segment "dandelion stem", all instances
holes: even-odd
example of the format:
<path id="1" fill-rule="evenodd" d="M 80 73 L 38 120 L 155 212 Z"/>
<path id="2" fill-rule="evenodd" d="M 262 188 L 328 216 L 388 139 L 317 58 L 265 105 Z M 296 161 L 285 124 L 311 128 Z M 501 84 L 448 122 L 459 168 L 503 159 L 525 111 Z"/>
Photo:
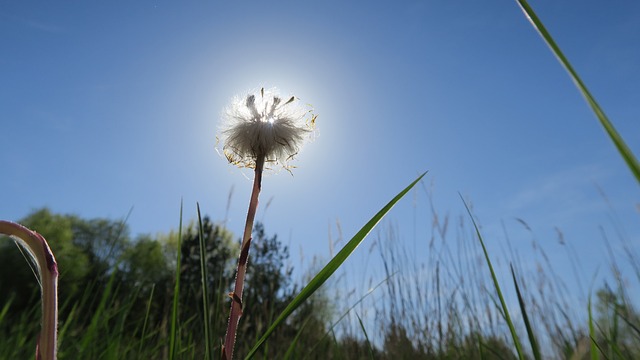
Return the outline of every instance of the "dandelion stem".
<path id="1" fill-rule="evenodd" d="M 255 166 L 255 174 L 253 186 L 245 227 L 238 264 L 234 290 L 230 295 L 232 299 L 228 324 L 224 345 L 222 349 L 223 358 L 228 360 L 232 359 L 236 336 L 239 320 L 242 315 L 242 298 L 246 271 L 248 260 L 253 225 L 257 208 L 265 159 L 265 154 L 257 155 Z"/>

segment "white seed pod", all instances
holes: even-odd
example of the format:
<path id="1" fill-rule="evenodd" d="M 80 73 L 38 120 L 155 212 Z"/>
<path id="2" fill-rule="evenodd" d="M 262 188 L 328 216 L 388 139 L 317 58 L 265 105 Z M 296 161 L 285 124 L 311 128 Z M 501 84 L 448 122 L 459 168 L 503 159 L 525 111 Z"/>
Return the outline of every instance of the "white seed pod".
<path id="1" fill-rule="evenodd" d="M 257 94 L 249 94 L 243 97 L 235 97 L 231 104 L 225 109 L 223 116 L 224 120 L 220 132 L 223 153 L 230 163 L 240 167 L 254 168 L 256 161 L 259 157 L 264 156 L 267 163 L 274 163 L 289 169 L 288 163 L 299 151 L 303 145 L 311 136 L 314 130 L 316 116 L 313 116 L 311 107 L 301 105 L 296 97 L 292 96 L 285 101 L 279 96 L 276 88 L 267 90 L 261 88 Z"/>

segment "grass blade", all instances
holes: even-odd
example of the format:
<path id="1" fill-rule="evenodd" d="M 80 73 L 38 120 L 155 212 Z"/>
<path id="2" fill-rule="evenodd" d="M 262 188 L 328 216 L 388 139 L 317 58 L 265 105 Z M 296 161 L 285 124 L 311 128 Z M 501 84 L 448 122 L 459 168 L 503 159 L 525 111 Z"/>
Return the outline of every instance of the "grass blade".
<path id="1" fill-rule="evenodd" d="M 140 342 L 138 350 L 138 357 L 141 357 L 142 351 L 145 344 L 146 344 L 147 328 L 150 316 L 152 304 L 153 304 L 153 297 L 155 289 L 155 283 L 151 289 L 148 301 L 143 324 L 142 331 L 140 337 Z"/>
<path id="2" fill-rule="evenodd" d="M 593 360 L 600 360 L 599 354 L 600 354 L 598 345 L 596 339 L 595 329 L 592 310 L 591 299 L 591 294 L 588 300 L 588 312 L 589 330 L 589 334 L 591 341 L 590 340 L 591 358 Z"/>
<path id="3" fill-rule="evenodd" d="M 521 8 L 530 21 L 550 48 L 561 64 L 565 67 L 573 81 L 597 117 L 624 160 L 636 178 L 640 183 L 640 164 L 615 128 L 589 91 L 581 79 L 552 37 L 526 0 L 517 0 Z"/>
<path id="4" fill-rule="evenodd" d="M 266 340 L 277 327 L 281 323 L 322 285 L 342 264 L 351 254 L 364 239 L 369 232 L 374 228 L 399 200 L 405 196 L 426 174 L 426 172 L 421 175 L 397 195 L 364 225 L 361 229 L 336 255 L 301 291 L 289 304 L 265 333 L 257 342 L 248 354 L 246 359 L 251 359 Z"/>
<path id="5" fill-rule="evenodd" d="M 532 328 L 528 317 L 524 300 L 521 294 L 520 290 L 515 274 L 514 270 L 512 265 L 510 265 L 511 272 L 515 288 L 518 298 L 519 305 L 522 313 L 523 318 L 533 353 L 534 359 L 538 360 L 542 359 L 539 346 Z"/>
<path id="6" fill-rule="evenodd" d="M 182 234 L 183 206 L 183 204 L 181 200 L 180 209 L 180 215 L 178 233 L 178 237 L 176 261 L 175 282 L 171 317 L 170 334 L 169 355 L 169 359 L 172 360 L 176 357 L 176 346 L 177 334 L 178 318 L 179 304 L 180 282 L 181 258 Z"/>
<path id="7" fill-rule="evenodd" d="M 6 302 L 3 307 L 0 311 L 0 324 L 2 324 L 4 318 L 9 311 L 10 307 L 13 302 L 14 297 L 12 294 Z"/>
<path id="8" fill-rule="evenodd" d="M 330 325 L 328 330 L 316 344 L 312 348 L 307 355 L 308 358 L 312 353 L 314 353 L 316 349 L 328 336 L 332 334 L 336 326 L 357 306 L 365 300 L 368 296 L 372 294 L 383 284 L 388 282 L 391 277 L 397 275 L 397 272 L 388 276 L 368 291 L 359 299 L 352 305 L 339 317 Z"/>
<path id="9" fill-rule="evenodd" d="M 516 332 L 514 325 L 512 321 L 497 278 L 494 270 L 481 234 L 473 216 L 465 200 L 460 196 L 470 217 L 477 236 L 479 240 L 492 277 L 493 283 L 499 298 L 503 312 L 504 318 L 508 325 L 511 334 L 520 360 L 524 360 L 525 358 L 524 353 Z"/>
<path id="10" fill-rule="evenodd" d="M 287 360 L 291 359 L 294 353 L 296 346 L 301 335 L 303 331 L 308 323 L 309 319 L 307 319 L 302 325 L 296 334 L 293 340 L 289 346 L 285 354 L 284 355 L 283 360 Z"/>
<path id="11" fill-rule="evenodd" d="M 367 347 L 369 352 L 369 356 L 371 360 L 375 359 L 373 349 L 370 341 L 365 327 L 360 317 L 356 312 L 355 314 L 359 322 L 359 324 L 362 330 L 365 337 Z"/>
<path id="12" fill-rule="evenodd" d="M 84 333 L 80 348 L 82 352 L 90 353 L 87 349 L 91 348 L 91 344 L 99 335 L 99 327 L 106 323 L 105 318 L 107 317 L 108 307 L 107 303 L 111 298 L 117 271 L 117 266 L 116 266 L 109 279 L 100 300 L 97 308 L 91 318 L 90 324 Z"/>
<path id="13" fill-rule="evenodd" d="M 210 321 L 211 319 L 209 311 L 210 307 L 209 298 L 207 273 L 206 246 L 201 215 L 199 204 L 197 204 L 197 210 L 199 234 L 200 261 L 201 269 L 202 298 L 204 327 L 205 345 L 205 359 L 213 359 L 213 346 L 210 327 Z"/>

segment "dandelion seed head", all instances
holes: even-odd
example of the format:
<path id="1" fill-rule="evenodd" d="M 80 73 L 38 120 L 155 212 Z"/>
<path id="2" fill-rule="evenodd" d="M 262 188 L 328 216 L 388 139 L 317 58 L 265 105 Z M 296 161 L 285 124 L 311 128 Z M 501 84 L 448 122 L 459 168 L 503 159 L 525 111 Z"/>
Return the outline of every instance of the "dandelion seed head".
<path id="1" fill-rule="evenodd" d="M 316 117 L 312 113 L 312 109 L 308 106 L 301 105 L 298 99 L 294 97 L 283 99 L 275 88 L 267 90 L 262 88 L 255 93 L 251 93 L 243 97 L 235 97 L 232 102 L 225 110 L 223 114 L 223 122 L 220 132 L 219 140 L 222 144 L 222 152 L 229 162 L 237 166 L 253 168 L 259 156 L 264 156 L 266 163 L 282 166 L 286 169 L 290 168 L 289 161 L 295 157 L 305 142 L 311 138 L 314 130 Z"/>

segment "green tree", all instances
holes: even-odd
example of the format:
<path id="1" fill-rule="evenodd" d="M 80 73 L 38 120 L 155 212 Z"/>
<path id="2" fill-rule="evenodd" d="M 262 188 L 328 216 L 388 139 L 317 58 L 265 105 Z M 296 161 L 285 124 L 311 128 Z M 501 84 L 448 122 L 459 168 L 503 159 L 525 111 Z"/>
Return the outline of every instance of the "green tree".
<path id="1" fill-rule="evenodd" d="M 237 247 L 232 234 L 223 227 L 213 223 L 209 217 L 205 216 L 202 220 L 202 231 L 204 239 L 206 259 L 206 278 L 209 291 L 211 307 L 209 311 L 211 317 L 209 320 L 213 334 L 222 337 L 226 328 L 227 315 L 227 294 L 230 290 L 233 279 L 233 263 Z M 189 324 L 189 332 L 185 335 L 193 339 L 203 339 L 203 331 L 202 284 L 200 253 L 200 233 L 198 223 L 192 222 L 185 230 L 182 238 L 181 249 L 180 288 L 180 311 L 179 316 L 182 324 Z"/>
<path id="2" fill-rule="evenodd" d="M 122 221 L 115 221 L 103 218 L 98 218 L 86 220 L 76 216 L 67 216 L 71 222 L 71 226 L 73 234 L 73 243 L 81 249 L 89 259 L 90 269 L 89 268 L 91 278 L 95 281 L 105 282 L 115 268 L 118 262 L 122 260 L 122 257 L 127 248 L 131 243 L 128 226 Z"/>
<path id="3" fill-rule="evenodd" d="M 165 249 L 162 243 L 148 235 L 145 235 L 140 237 L 130 246 L 123 250 L 121 266 L 123 267 L 124 277 L 123 281 L 127 282 L 131 286 L 142 286 L 146 287 L 168 281 L 173 274 L 171 263 L 167 257 Z"/>

